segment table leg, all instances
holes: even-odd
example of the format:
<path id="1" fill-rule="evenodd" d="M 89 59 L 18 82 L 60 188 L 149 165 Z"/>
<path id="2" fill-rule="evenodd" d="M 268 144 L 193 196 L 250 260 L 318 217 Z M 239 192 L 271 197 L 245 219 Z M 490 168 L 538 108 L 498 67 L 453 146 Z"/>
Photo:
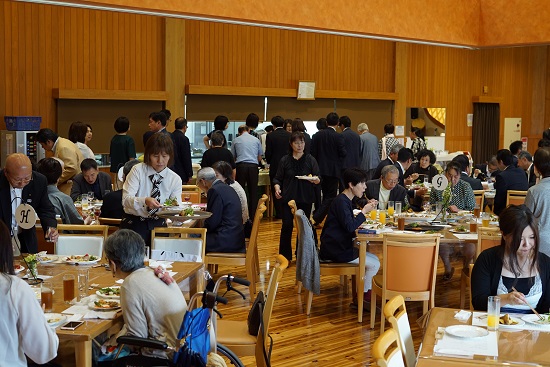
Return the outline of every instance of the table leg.
<path id="1" fill-rule="evenodd" d="M 75 348 L 75 352 L 76 366 L 81 367 L 92 367 L 92 340 L 86 341 L 74 341 Z"/>

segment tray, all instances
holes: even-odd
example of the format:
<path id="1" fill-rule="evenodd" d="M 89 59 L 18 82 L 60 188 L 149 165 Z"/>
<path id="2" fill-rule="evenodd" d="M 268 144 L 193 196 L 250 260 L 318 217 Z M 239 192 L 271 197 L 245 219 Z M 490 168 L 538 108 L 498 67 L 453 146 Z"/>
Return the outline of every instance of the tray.
<path id="1" fill-rule="evenodd" d="M 212 214 L 211 212 L 204 211 L 198 210 L 194 210 L 192 216 L 182 216 L 178 214 L 180 213 L 168 212 L 159 212 L 156 214 L 160 217 L 170 219 L 173 221 L 182 222 L 184 222 L 190 219 L 196 220 L 200 220 L 209 218 Z"/>

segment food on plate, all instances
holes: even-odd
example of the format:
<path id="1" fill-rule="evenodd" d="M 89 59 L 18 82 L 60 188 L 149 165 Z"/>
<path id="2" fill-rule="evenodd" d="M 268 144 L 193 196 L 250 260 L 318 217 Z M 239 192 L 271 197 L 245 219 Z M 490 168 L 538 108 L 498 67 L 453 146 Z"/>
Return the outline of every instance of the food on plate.
<path id="1" fill-rule="evenodd" d="M 455 232 L 469 232 L 469 228 L 464 227 L 466 226 L 460 225 L 458 227 L 457 225 L 454 229 Z"/>
<path id="2" fill-rule="evenodd" d="M 86 262 L 98 260 L 98 257 L 91 255 L 87 254 L 83 256 L 79 255 L 73 255 L 66 257 L 65 261 L 66 260 L 68 262 Z"/>
<path id="3" fill-rule="evenodd" d="M 507 314 L 505 314 L 499 318 L 499 324 L 506 325 L 516 325 L 519 323 Z"/>
<path id="4" fill-rule="evenodd" d="M 187 208 L 181 211 L 180 214 L 182 216 L 193 216 L 194 212 L 193 208 L 192 207 L 188 207 L 190 208 Z"/>
<path id="5" fill-rule="evenodd" d="M 103 300 L 98 300 L 93 302 L 96 308 L 105 309 L 117 308 L 121 306 L 120 305 L 119 302 L 115 301 Z"/>
<path id="6" fill-rule="evenodd" d="M 48 324 L 52 324 L 57 323 L 63 319 L 60 317 L 53 317 L 51 318 L 47 318 L 47 322 Z"/>
<path id="7" fill-rule="evenodd" d="M 535 323 L 543 325 L 550 325 L 550 314 L 548 313 L 544 314 L 541 314 L 541 315 L 543 318 L 543 320 L 538 319 L 534 320 L 534 324 Z"/>
<path id="8" fill-rule="evenodd" d="M 432 234 L 439 233 L 440 230 L 429 230 L 424 233 L 428 234 Z"/>
<path id="9" fill-rule="evenodd" d="M 415 228 L 420 226 L 422 224 L 415 222 L 411 223 L 408 225 L 408 226 L 412 228 Z"/>
<path id="10" fill-rule="evenodd" d="M 169 197 L 171 198 L 166 199 L 163 205 L 166 206 L 170 206 L 168 207 L 174 206 L 178 206 L 179 204 L 177 198 L 173 197 Z"/>
<path id="11" fill-rule="evenodd" d="M 116 287 L 106 287 L 98 290 L 99 293 L 106 296 L 120 296 L 120 288 Z"/>

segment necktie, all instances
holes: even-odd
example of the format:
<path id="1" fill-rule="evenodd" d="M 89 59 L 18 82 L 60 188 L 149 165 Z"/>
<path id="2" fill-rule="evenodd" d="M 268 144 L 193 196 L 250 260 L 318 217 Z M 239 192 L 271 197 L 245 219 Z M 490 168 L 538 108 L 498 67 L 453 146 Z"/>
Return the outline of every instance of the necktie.
<path id="1" fill-rule="evenodd" d="M 157 173 L 155 174 L 149 176 L 149 177 L 152 182 L 153 186 L 151 192 L 151 197 L 155 199 L 160 203 L 160 185 L 163 179 L 161 175 Z M 149 215 L 152 216 L 159 210 L 158 208 L 154 208 L 150 210 L 149 211 Z"/>

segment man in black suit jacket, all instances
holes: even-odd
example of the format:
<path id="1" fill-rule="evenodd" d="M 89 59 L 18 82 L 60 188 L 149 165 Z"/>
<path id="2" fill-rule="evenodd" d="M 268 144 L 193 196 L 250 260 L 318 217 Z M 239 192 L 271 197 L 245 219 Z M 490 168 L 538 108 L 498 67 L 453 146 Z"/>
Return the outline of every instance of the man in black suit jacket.
<path id="1" fill-rule="evenodd" d="M 474 171 L 472 177 L 476 178 L 482 181 L 485 181 L 492 178 L 493 182 L 496 175 L 500 172 L 498 168 L 498 163 L 496 159 L 496 154 L 490 158 L 490 160 L 484 164 L 479 164 L 474 166 Z"/>
<path id="2" fill-rule="evenodd" d="M 414 173 L 407 177 L 403 176 L 412 163 L 412 159 L 414 155 L 411 149 L 407 148 L 403 148 L 399 150 L 398 155 L 397 161 L 394 165 L 398 171 L 398 175 L 399 185 L 404 188 L 408 185 L 412 184 L 414 180 L 418 178 L 418 173 Z M 422 197 L 427 191 L 427 187 L 422 187 L 416 190 L 412 189 L 406 191 L 410 199 L 414 199 L 415 196 Z M 411 206 L 413 210 L 418 211 L 423 210 L 418 206 L 413 206 L 411 200 Z"/>
<path id="3" fill-rule="evenodd" d="M 48 197 L 47 188 L 47 179 L 42 174 L 32 171 L 32 166 L 28 157 L 20 153 L 15 153 L 8 156 L 6 160 L 6 166 L 0 173 L 0 218 L 12 232 L 13 236 L 14 226 L 17 231 L 18 242 L 22 253 L 36 253 L 38 250 L 38 244 L 35 227 L 28 229 L 23 229 L 16 226 L 13 210 L 21 203 L 26 203 L 32 206 L 40 219 L 44 233 L 48 233 L 48 228 L 51 228 L 49 234 L 50 240 L 56 241 L 58 236 L 55 210 Z"/>
<path id="4" fill-rule="evenodd" d="M 374 199 L 378 201 L 385 201 L 386 198 L 382 196 L 387 194 L 387 191 L 390 190 L 386 201 L 402 202 L 402 209 L 408 204 L 408 199 L 407 190 L 402 186 L 398 184 L 399 173 L 397 167 L 389 165 L 382 169 L 382 174 L 380 179 L 367 181 L 366 186 L 365 195 L 369 200 Z"/>
<path id="5" fill-rule="evenodd" d="M 502 149 L 497 152 L 497 159 L 499 167 L 501 171 L 496 177 L 496 181 L 494 185 L 495 190 L 494 207 L 493 212 L 498 215 L 506 207 L 507 193 L 508 190 L 520 190 L 525 191 L 529 189 L 527 178 L 524 171 L 520 168 L 513 166 L 512 155 L 510 151 L 506 149 Z"/>
<path id="6" fill-rule="evenodd" d="M 174 143 L 174 150 L 175 156 L 173 170 L 175 172 L 181 177 L 183 184 L 187 184 L 192 176 L 193 175 L 190 145 L 189 139 L 184 135 L 187 130 L 187 120 L 181 116 L 175 120 L 175 129 L 172 134 L 172 138 Z"/>
<path id="7" fill-rule="evenodd" d="M 385 159 L 380 162 L 375 171 L 373 177 L 373 179 L 377 179 L 381 177 L 381 173 L 383 168 L 389 165 L 393 165 L 397 162 L 398 152 L 404 147 L 400 144 L 396 144 L 398 145 L 395 145 L 391 148 L 389 156 Z"/>
<path id="8" fill-rule="evenodd" d="M 521 151 L 518 156 L 518 167 L 525 171 L 528 181 L 529 187 L 535 186 L 536 182 L 536 176 L 534 170 L 534 166 L 532 157 L 530 153 L 526 151 Z"/>
<path id="9" fill-rule="evenodd" d="M 233 188 L 216 178 L 214 170 L 209 166 L 198 171 L 197 176 L 197 185 L 202 191 L 207 192 L 207 210 L 213 215 L 204 221 L 204 226 L 207 230 L 206 252 L 245 253 L 245 244 L 244 229 L 242 219 L 241 202 L 236 192 Z"/>
<path id="10" fill-rule="evenodd" d="M 470 184 L 472 190 L 484 190 L 482 185 L 481 180 L 469 176 L 470 174 L 470 162 L 468 156 L 461 154 L 454 157 L 452 161 L 458 163 L 461 169 L 461 175 L 460 179 Z"/>
<path id="11" fill-rule="evenodd" d="M 361 161 L 361 139 L 358 133 L 351 129 L 351 119 L 347 116 L 343 116 L 339 118 L 339 125 L 342 130 L 341 134 L 344 140 L 345 145 L 346 149 L 346 154 L 343 165 L 342 171 L 348 168 L 359 168 Z"/>
<path id="12" fill-rule="evenodd" d="M 316 208 L 313 218 L 316 223 L 321 223 L 327 215 L 332 200 L 336 197 L 339 185 L 341 174 L 341 169 L 344 163 L 347 153 L 343 136 L 335 131 L 338 124 L 339 118 L 337 114 L 333 112 L 327 115 L 327 128 L 319 131 L 313 135 L 312 140 L 311 154 L 315 157 L 318 163 L 321 176 L 321 187 L 323 195 L 323 199 L 320 208 Z"/>
<path id="13" fill-rule="evenodd" d="M 281 220 L 283 214 L 282 205 L 287 203 L 282 203 L 281 199 L 276 199 L 275 194 L 273 180 L 276 174 L 281 158 L 289 153 L 290 145 L 290 138 L 291 134 L 283 128 L 284 120 L 281 116 L 275 116 L 270 120 L 275 129 L 272 133 L 266 135 L 266 149 L 265 154 L 266 162 L 270 165 L 269 170 L 269 175 L 271 183 L 272 196 L 271 197 L 273 201 L 276 213 L 276 218 Z"/>
<path id="14" fill-rule="evenodd" d="M 82 172 L 74 176 L 70 195 L 73 201 L 77 201 L 78 197 L 93 191 L 96 199 L 103 200 L 106 190 L 111 191 L 112 187 L 111 176 L 107 173 L 98 170 L 97 162 L 94 159 L 88 158 L 82 161 L 80 165 L 81 171 Z"/>

